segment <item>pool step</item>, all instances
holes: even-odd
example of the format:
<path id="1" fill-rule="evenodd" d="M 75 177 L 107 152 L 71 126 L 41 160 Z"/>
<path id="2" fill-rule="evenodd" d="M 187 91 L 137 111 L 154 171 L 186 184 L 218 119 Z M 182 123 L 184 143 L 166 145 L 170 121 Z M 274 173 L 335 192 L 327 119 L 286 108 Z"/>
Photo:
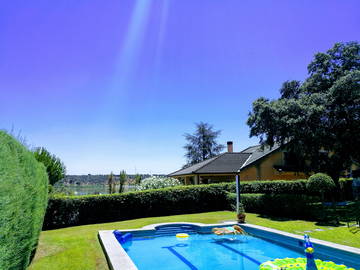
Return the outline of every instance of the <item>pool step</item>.
<path id="1" fill-rule="evenodd" d="M 156 229 L 155 236 L 168 236 L 175 235 L 179 233 L 197 234 L 197 231 L 193 226 L 185 225 L 170 226 L 172 225 L 168 226 L 163 226 Z"/>

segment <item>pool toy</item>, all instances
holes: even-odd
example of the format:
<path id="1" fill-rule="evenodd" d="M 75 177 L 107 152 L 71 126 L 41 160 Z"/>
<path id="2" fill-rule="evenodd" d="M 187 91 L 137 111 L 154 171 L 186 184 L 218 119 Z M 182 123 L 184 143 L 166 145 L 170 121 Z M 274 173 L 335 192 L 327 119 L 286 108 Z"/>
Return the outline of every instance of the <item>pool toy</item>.
<path id="1" fill-rule="evenodd" d="M 289 270 L 306 270 L 307 265 L 307 261 L 306 258 L 285 258 L 283 259 L 274 259 L 276 260 L 266 262 L 260 265 L 260 270 L 280 270 L 284 269 Z M 317 267 L 317 269 L 322 270 L 356 270 L 353 268 L 348 268 L 347 266 L 343 265 L 338 265 L 331 261 L 322 261 L 318 259 L 315 259 L 315 263 Z"/>
<path id="2" fill-rule="evenodd" d="M 291 258 L 277 259 L 260 264 L 259 270 L 319 270 L 356 270 L 353 268 L 349 268 L 344 265 L 339 265 L 331 261 L 323 261 L 318 259 L 314 259 L 314 249 L 312 243 L 311 243 L 308 235 L 304 235 L 304 245 L 306 258 Z"/>
<path id="3" fill-rule="evenodd" d="M 213 227 L 212 232 L 217 235 L 229 235 L 246 234 L 246 233 L 240 226 L 236 225 L 235 225 L 231 227 L 226 227 L 214 228 Z"/>
<path id="4" fill-rule="evenodd" d="M 187 238 L 190 236 L 186 233 L 179 233 L 175 235 L 177 236 L 175 237 L 180 238 Z"/>

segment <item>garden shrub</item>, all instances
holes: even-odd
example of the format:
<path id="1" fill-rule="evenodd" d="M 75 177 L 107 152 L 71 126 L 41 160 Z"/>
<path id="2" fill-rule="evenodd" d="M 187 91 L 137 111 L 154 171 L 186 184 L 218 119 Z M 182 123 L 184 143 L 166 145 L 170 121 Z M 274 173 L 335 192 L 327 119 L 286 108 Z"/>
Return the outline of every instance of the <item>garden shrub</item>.
<path id="1" fill-rule="evenodd" d="M 275 180 L 271 181 L 254 181 L 242 182 L 240 186 L 241 186 L 241 193 L 254 193 L 275 194 L 307 194 L 306 184 L 307 180 L 296 180 L 292 181 L 288 180 Z"/>
<path id="2" fill-rule="evenodd" d="M 318 209 L 314 205 L 319 201 L 319 197 L 315 196 L 311 196 L 298 194 L 241 194 L 240 198 L 246 212 L 282 217 L 310 219 L 315 219 L 317 218 L 315 210 Z M 227 196 L 228 200 L 228 204 L 230 205 L 232 210 L 235 210 L 236 200 L 236 193 L 229 193 Z"/>
<path id="3" fill-rule="evenodd" d="M 146 217 L 193 213 L 223 210 L 229 209 L 226 196 L 227 192 L 219 185 L 198 185 L 196 186 L 183 186 L 153 190 L 137 191 L 120 194 L 102 195 L 72 196 L 68 196 L 54 197 L 50 198 L 44 224 L 44 229 L 51 229 L 79 225 L 109 222 Z"/>
<path id="4" fill-rule="evenodd" d="M 33 154 L 11 136 L 0 130 L 0 269 L 4 270 L 13 269 L 26 269 L 36 248 L 42 225 L 47 202 L 48 186 L 48 178 L 45 168 L 41 163 L 37 162 Z"/>
<path id="5" fill-rule="evenodd" d="M 317 194 L 316 192 L 312 193 L 308 191 L 306 186 L 307 180 L 305 179 L 301 179 L 299 180 L 295 180 L 291 181 L 287 180 L 279 180 L 257 181 L 241 181 L 240 188 L 240 193 L 253 193 L 276 194 Z M 221 186 L 225 190 L 229 192 L 236 192 L 236 187 L 235 182 L 225 182 L 227 183 L 209 184 L 211 185 Z"/>
<path id="6" fill-rule="evenodd" d="M 160 189 L 159 188 L 173 187 L 181 185 L 181 182 L 178 180 L 174 178 L 168 177 L 163 177 L 151 176 L 153 177 L 149 177 L 142 180 L 141 181 L 137 188 L 137 190 Z"/>
<path id="7" fill-rule="evenodd" d="M 230 209 L 229 202 L 227 198 L 227 192 L 235 192 L 235 183 L 233 182 L 214 184 L 190 186 L 181 186 L 152 190 L 147 190 L 131 192 L 122 194 L 102 195 L 74 196 L 55 196 L 50 199 L 44 223 L 44 229 L 51 229 L 63 227 L 96 223 L 117 221 L 135 218 L 176 214 L 181 214 L 211 211 Z M 306 180 L 301 180 L 297 181 L 265 181 L 241 182 L 241 191 L 251 193 L 266 193 L 270 194 L 283 193 L 287 193 L 298 195 L 307 192 L 306 187 Z"/>
<path id="8" fill-rule="evenodd" d="M 324 199 L 324 195 L 328 192 L 332 191 L 335 187 L 335 183 L 331 177 L 325 174 L 321 173 L 317 173 L 309 177 L 307 184 L 307 188 L 309 192 L 319 192 L 321 195 L 323 201 Z"/>

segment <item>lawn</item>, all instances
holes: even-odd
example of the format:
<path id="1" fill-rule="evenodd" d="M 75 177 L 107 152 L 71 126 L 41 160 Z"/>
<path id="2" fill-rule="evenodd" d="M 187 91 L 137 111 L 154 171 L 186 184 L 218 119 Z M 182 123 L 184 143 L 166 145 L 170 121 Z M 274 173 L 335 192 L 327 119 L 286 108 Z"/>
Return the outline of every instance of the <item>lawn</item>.
<path id="1" fill-rule="evenodd" d="M 139 219 L 110 223 L 81 226 L 49 231 L 45 231 L 41 233 L 39 246 L 33 262 L 28 270 L 46 269 L 57 270 L 63 270 L 74 269 L 79 270 L 108 269 L 107 264 L 97 237 L 98 230 L 106 230 L 132 228 L 140 228 L 148 224 L 167 222 L 178 222 L 182 221 L 187 222 L 216 223 L 228 220 L 234 220 L 235 213 L 227 211 L 215 212 L 196 214 L 161 217 Z M 247 214 L 247 222 L 253 224 L 265 226 L 297 234 L 303 234 L 306 230 L 312 237 L 320 239 L 360 248 L 360 232 L 355 234 L 351 233 L 347 227 L 339 227 L 319 226 L 312 222 L 297 220 L 283 220 L 267 218 L 254 214 Z M 315 229 L 320 229 L 324 231 L 315 231 Z"/>

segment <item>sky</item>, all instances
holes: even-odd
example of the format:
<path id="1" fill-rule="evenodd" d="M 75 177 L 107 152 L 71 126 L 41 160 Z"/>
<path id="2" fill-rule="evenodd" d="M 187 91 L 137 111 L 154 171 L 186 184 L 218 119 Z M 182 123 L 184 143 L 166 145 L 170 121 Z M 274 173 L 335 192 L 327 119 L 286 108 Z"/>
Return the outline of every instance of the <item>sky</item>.
<path id="1" fill-rule="evenodd" d="M 356 0 L 278 0 L 274 1 L 232 0 L 68 0 L 52 1 L 44 0 L 0 1 L 0 128 L 22 135 L 30 146 L 43 146 L 63 160 L 69 174 L 106 174 L 124 169 L 129 173 L 170 173 L 180 168 L 185 162 L 183 145 L 186 143 L 183 134 L 194 132 L 196 122 L 207 122 L 222 131 L 218 142 L 234 141 L 234 152 L 258 143 L 258 138 L 249 138 L 249 129 L 246 122 L 253 101 L 260 97 L 277 98 L 282 83 L 287 80 L 305 80 L 307 73 L 307 66 L 315 53 L 328 50 L 336 42 L 360 40 L 360 1 Z"/>

